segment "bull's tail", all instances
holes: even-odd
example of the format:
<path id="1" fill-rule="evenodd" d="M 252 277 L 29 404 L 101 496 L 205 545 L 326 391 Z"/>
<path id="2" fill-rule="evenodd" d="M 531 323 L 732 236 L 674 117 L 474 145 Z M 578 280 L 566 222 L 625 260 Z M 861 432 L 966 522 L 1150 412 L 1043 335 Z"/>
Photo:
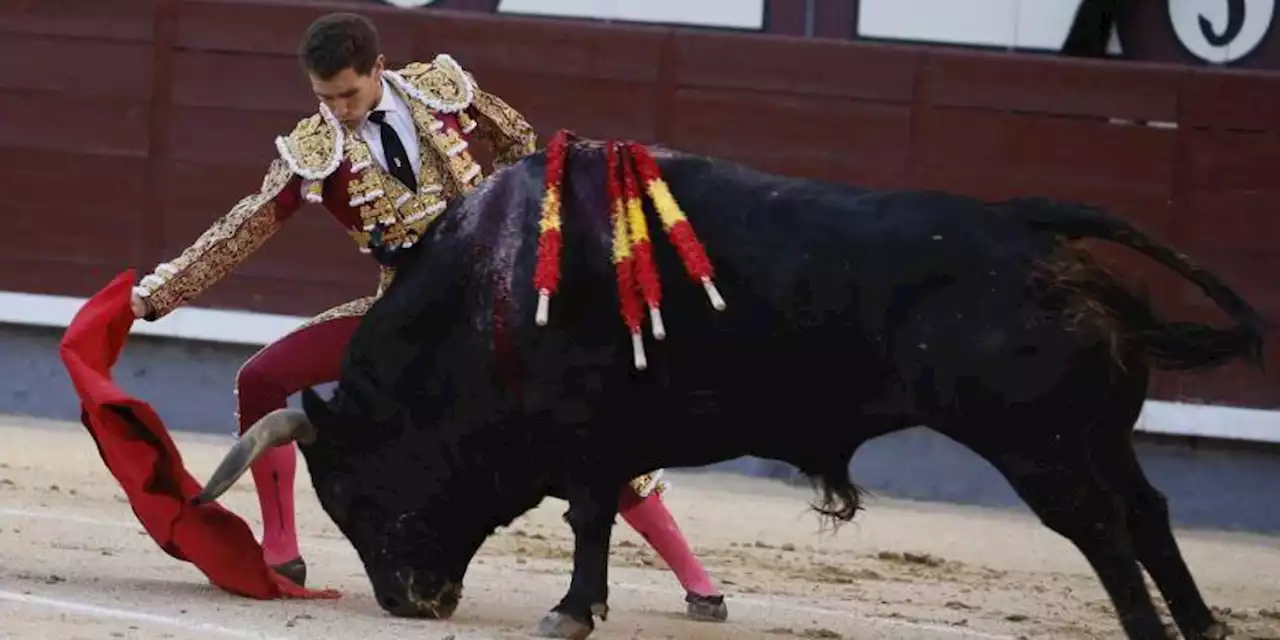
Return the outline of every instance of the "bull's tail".
<path id="1" fill-rule="evenodd" d="M 1237 293 L 1213 274 L 1192 262 L 1188 257 L 1158 242 L 1124 219 L 1085 205 L 1034 198 L 1017 198 L 1004 203 L 1012 206 L 1011 212 L 1037 229 L 1071 239 L 1094 238 L 1121 244 L 1145 255 L 1193 282 L 1235 322 L 1235 327 L 1219 328 L 1200 323 L 1162 320 L 1145 300 L 1139 300 L 1115 281 L 1105 284 L 1096 281 L 1093 293 L 1121 319 L 1157 366 L 1168 369 L 1191 369 L 1218 365 L 1237 357 L 1245 357 L 1261 370 L 1263 366 L 1264 336 L 1268 328 L 1266 320 Z"/>

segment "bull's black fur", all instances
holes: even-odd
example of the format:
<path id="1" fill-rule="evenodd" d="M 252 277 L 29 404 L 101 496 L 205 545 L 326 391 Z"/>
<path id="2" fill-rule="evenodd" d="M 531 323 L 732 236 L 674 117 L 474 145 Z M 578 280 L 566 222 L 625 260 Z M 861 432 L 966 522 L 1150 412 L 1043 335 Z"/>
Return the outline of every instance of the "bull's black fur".
<path id="1" fill-rule="evenodd" d="M 1088 207 L 1030 199 L 990 203 L 938 192 L 878 191 L 782 177 L 703 157 L 657 150 L 664 176 L 708 250 L 728 309 L 714 312 L 700 287 L 690 282 L 651 212 L 655 257 L 662 275 L 666 341 L 647 340 L 649 370 L 634 371 L 628 335 L 617 313 L 601 148 L 581 141 L 569 153 L 563 196 L 563 277 L 546 327 L 535 327 L 534 265 L 544 152 L 534 154 L 500 172 L 441 216 L 417 249 L 400 258 L 398 278 L 369 312 L 352 340 L 336 394 L 328 403 L 307 391 L 304 407 L 321 435 L 303 449 L 321 504 L 360 553 L 382 606 L 397 614 L 432 614 L 413 599 L 443 599 L 446 613 L 473 554 L 487 535 L 551 495 L 567 498 L 575 542 L 572 585 L 555 610 L 590 629 L 592 606 L 605 603 L 609 536 L 621 483 L 652 468 L 702 465 L 746 455 L 787 461 L 816 480 L 823 496 L 818 509 L 838 520 L 850 520 L 859 508 L 859 492 L 848 476 L 849 461 L 862 442 L 894 430 L 925 424 L 967 446 L 999 469 L 1045 524 L 1074 542 L 1097 572 L 1131 638 L 1163 637 L 1162 625 L 1142 581 L 1140 561 L 1162 591 L 1178 625 L 1189 638 L 1216 637 L 1223 631 L 1197 590 L 1173 539 L 1163 496 L 1144 479 L 1129 438 L 1145 397 L 1150 366 L 1195 369 L 1262 353 L 1263 321 L 1245 302 L 1210 274 L 1117 218 Z M 1096 238 L 1132 247 L 1197 283 L 1234 321 L 1227 329 L 1165 320 L 1073 243 L 1072 238 Z"/>

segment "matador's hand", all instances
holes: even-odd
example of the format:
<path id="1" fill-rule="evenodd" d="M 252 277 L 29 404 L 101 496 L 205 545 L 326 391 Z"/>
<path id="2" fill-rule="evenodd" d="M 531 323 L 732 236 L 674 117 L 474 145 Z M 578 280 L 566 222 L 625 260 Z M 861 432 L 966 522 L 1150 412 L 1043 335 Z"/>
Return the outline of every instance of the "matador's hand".
<path id="1" fill-rule="evenodd" d="M 131 309 L 135 318 L 143 318 L 149 313 L 150 309 L 148 303 L 142 298 L 135 293 L 131 295 L 131 302 L 130 300 Z"/>

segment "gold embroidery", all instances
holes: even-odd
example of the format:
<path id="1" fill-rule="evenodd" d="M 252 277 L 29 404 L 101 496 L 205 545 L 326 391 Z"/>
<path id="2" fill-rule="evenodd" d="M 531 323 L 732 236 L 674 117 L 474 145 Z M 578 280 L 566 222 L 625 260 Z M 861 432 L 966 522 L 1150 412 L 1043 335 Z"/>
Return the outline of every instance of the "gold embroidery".
<path id="1" fill-rule="evenodd" d="M 300 121 L 289 135 L 276 137 L 276 146 L 279 153 L 292 171 L 300 176 L 309 180 L 322 180 L 335 171 L 341 162 L 346 135 L 333 113 L 322 103 L 318 113 Z"/>
<path id="2" fill-rule="evenodd" d="M 476 127 L 475 135 L 494 151 L 493 165 L 495 170 L 515 162 L 536 150 L 537 138 L 536 133 L 530 123 L 516 110 L 501 99 L 476 87 L 472 105 L 468 112 L 475 117 Z"/>
<path id="3" fill-rule="evenodd" d="M 420 149 L 419 189 L 415 194 L 387 173 L 373 159 L 367 144 L 356 135 L 343 138 L 341 128 L 336 126 L 332 139 L 342 143 L 342 150 L 354 174 L 348 185 L 349 204 L 359 212 L 362 228 L 348 232 L 366 254 L 371 239 L 390 246 L 410 246 L 422 235 L 437 216 L 445 210 L 449 198 L 471 191 L 483 177 L 481 168 L 468 151 L 466 140 L 436 117 L 435 112 L 458 113 L 460 126 L 473 127 L 477 124 L 462 112 L 471 104 L 473 90 L 470 76 L 448 55 L 442 54 L 429 63 L 412 63 L 398 72 L 386 71 L 385 75 L 394 91 L 401 93 L 409 107 L 422 143 Z"/>
<path id="4" fill-rule="evenodd" d="M 367 253 L 370 233 L 379 223 L 389 224 L 395 221 L 395 212 L 388 198 L 388 187 L 396 181 L 385 179 L 384 175 L 376 167 L 366 142 L 354 136 L 347 140 L 345 155 L 353 174 L 347 183 L 349 206 L 356 209 L 361 218 L 360 229 L 349 232 L 358 245 L 361 251 Z"/>
<path id="5" fill-rule="evenodd" d="M 467 111 L 462 111 L 457 114 L 459 125 L 463 134 L 468 134 L 472 132 L 477 125 L 477 122 L 471 117 Z"/>
<path id="6" fill-rule="evenodd" d="M 444 169 L 440 158 L 434 151 L 434 145 L 419 144 L 420 169 L 418 177 L 419 191 L 424 194 L 441 194 L 444 189 Z M 429 124 L 417 120 L 417 115 L 411 108 L 411 114 L 420 130 Z M 439 125 L 444 125 L 432 117 L 432 121 Z M 419 138 L 420 142 L 422 138 L 420 134 Z"/>
<path id="7" fill-rule="evenodd" d="M 412 192 L 398 180 L 386 173 L 379 164 L 374 163 L 367 144 L 363 140 L 353 137 L 348 140 L 346 156 L 355 174 L 348 184 L 349 205 L 356 208 L 361 218 L 361 229 L 349 233 L 364 252 L 368 252 L 373 230 L 379 229 L 379 242 L 391 246 L 411 246 L 446 206 L 441 198 L 443 190 L 439 184 L 439 172 L 433 155 L 425 147 L 421 155 L 423 162 L 419 193 Z"/>
<path id="8" fill-rule="evenodd" d="M 148 302 L 152 312 L 147 319 L 154 320 L 164 316 L 185 303 L 197 297 L 231 271 L 236 265 L 255 251 L 280 229 L 284 218 L 292 211 L 279 211 L 274 199 L 292 180 L 293 176 L 285 161 L 278 158 L 271 162 L 259 191 L 243 198 L 225 215 L 219 219 L 173 261 L 158 265 L 152 273 L 141 280 L 133 291 Z"/>
<path id="9" fill-rule="evenodd" d="M 463 192 L 468 191 L 478 183 L 478 179 L 481 169 L 474 159 L 469 150 L 469 144 L 456 129 L 450 129 L 441 136 L 440 144 L 444 146 L 448 155 L 451 171 L 460 185 Z"/>
<path id="10" fill-rule="evenodd" d="M 353 137 L 348 141 L 345 153 L 353 174 L 348 183 L 348 194 L 350 198 L 350 206 L 355 207 L 385 195 L 383 181 L 379 172 L 370 170 L 375 165 L 366 142 Z"/>
<path id="11" fill-rule="evenodd" d="M 466 141 L 459 136 L 456 130 L 446 128 L 431 111 L 459 114 L 459 126 L 466 128 L 474 125 L 469 116 L 463 118 L 474 97 L 475 91 L 472 77 L 452 57 L 441 53 L 430 63 L 414 63 L 407 66 L 399 73 L 391 72 L 386 73 L 395 87 L 405 94 L 415 120 L 420 130 L 429 140 L 437 156 L 445 165 L 451 177 L 452 189 L 445 195 L 448 199 L 468 192 L 476 186 L 483 177 L 481 168 L 468 151 Z"/>
<path id="12" fill-rule="evenodd" d="M 394 279 L 395 275 L 395 268 L 379 265 L 379 277 L 376 292 L 374 297 L 379 298 L 384 294 Z"/>
<path id="13" fill-rule="evenodd" d="M 409 243 L 414 242 L 424 234 L 427 228 L 447 207 L 447 203 L 436 194 L 418 194 L 407 199 L 400 208 L 400 219 L 410 232 Z"/>
<path id="14" fill-rule="evenodd" d="M 363 316 L 371 307 L 376 300 L 375 296 L 367 296 L 350 301 L 329 309 L 311 318 L 295 329 L 290 334 L 327 322 L 343 318 Z"/>
<path id="15" fill-rule="evenodd" d="M 632 488 L 643 498 L 654 492 L 661 494 L 665 492 L 668 488 L 666 481 L 662 479 L 663 473 L 663 469 L 658 469 L 649 473 L 638 476 L 630 481 Z"/>
<path id="16" fill-rule="evenodd" d="M 353 175 L 348 184 L 349 207 L 367 209 L 369 204 L 386 199 L 388 184 L 381 172 L 373 168 L 368 168 Z M 371 228 L 372 224 L 377 222 L 377 218 L 364 220 L 366 229 Z"/>
<path id="17" fill-rule="evenodd" d="M 435 150 L 430 155 L 447 169 L 450 180 L 444 180 L 442 175 L 435 181 L 446 190 L 445 197 L 451 198 L 470 191 L 478 182 L 481 177 L 481 169 L 467 150 L 468 143 L 455 130 L 444 126 L 425 104 L 417 100 L 407 100 L 414 120 L 429 143 L 428 148 Z M 423 170 L 428 166 L 424 162 Z"/>
<path id="18" fill-rule="evenodd" d="M 429 63 L 414 62 L 397 72 L 385 72 L 390 78 L 405 88 L 410 95 L 430 108 L 445 113 L 460 112 L 470 105 L 473 98 L 473 86 L 470 77 L 452 57 L 446 54 L 439 54 Z"/>

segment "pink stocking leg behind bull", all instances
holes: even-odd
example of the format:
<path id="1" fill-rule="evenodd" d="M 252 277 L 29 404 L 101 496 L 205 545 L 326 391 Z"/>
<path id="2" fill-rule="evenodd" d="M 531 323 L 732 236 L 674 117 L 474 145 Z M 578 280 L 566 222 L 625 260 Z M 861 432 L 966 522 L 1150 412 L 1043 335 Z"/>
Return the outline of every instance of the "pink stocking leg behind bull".
<path id="1" fill-rule="evenodd" d="M 647 541 L 670 567 L 685 590 L 688 616 L 695 619 L 709 621 L 724 621 L 727 617 L 727 609 L 722 595 L 699 560 L 693 553 L 679 527 L 662 500 L 660 491 L 651 491 L 643 499 L 629 483 L 621 492 L 619 504 L 619 513 L 628 524 Z"/>

